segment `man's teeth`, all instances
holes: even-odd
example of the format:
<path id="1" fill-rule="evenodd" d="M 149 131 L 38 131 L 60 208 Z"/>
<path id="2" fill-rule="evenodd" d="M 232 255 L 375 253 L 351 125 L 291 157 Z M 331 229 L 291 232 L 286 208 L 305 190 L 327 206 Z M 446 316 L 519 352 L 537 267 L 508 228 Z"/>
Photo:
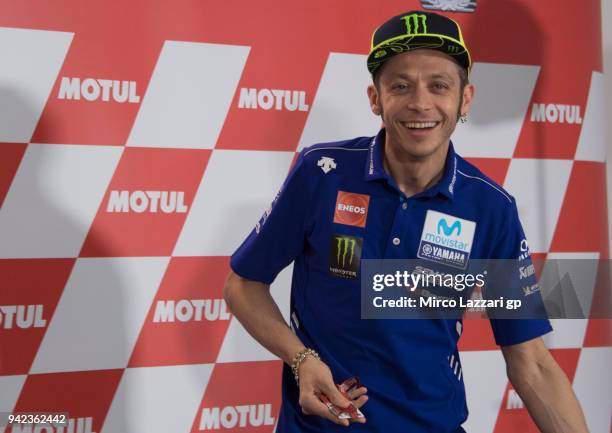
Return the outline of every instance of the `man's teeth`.
<path id="1" fill-rule="evenodd" d="M 435 126 L 436 126 L 437 122 L 406 122 L 403 124 L 409 128 L 416 129 L 418 129 L 431 128 Z"/>

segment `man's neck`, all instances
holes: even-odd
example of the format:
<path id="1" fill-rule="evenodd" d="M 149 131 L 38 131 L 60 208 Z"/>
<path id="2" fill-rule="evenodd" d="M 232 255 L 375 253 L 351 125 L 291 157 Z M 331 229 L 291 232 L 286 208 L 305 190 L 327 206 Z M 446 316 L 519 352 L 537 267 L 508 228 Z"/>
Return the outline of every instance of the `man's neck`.
<path id="1" fill-rule="evenodd" d="M 434 185 L 442 178 L 449 145 L 440 147 L 435 153 L 423 158 L 416 158 L 403 154 L 397 155 L 397 146 L 390 146 L 385 143 L 383 160 L 385 169 L 395 181 L 402 192 L 409 197 L 424 191 Z"/>

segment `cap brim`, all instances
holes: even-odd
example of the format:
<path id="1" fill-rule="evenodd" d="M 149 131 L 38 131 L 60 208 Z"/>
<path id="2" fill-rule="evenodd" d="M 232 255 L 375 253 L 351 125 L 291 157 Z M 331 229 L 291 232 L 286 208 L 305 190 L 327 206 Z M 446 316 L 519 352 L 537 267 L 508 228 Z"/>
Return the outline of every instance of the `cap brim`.
<path id="1" fill-rule="evenodd" d="M 469 72 L 471 67 L 471 60 L 469 52 L 466 47 L 456 40 L 443 35 L 423 34 L 397 38 L 382 43 L 378 45 L 368 54 L 367 65 L 368 69 L 372 75 L 378 68 L 383 63 L 391 57 L 397 54 L 420 49 L 430 49 L 443 52 L 452 58 L 456 61 Z"/>

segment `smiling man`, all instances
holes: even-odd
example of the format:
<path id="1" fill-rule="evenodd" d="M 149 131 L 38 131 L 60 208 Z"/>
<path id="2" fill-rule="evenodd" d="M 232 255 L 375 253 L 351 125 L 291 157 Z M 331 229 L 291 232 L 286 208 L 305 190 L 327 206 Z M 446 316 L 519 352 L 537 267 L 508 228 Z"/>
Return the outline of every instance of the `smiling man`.
<path id="1" fill-rule="evenodd" d="M 412 11 L 392 18 L 375 30 L 367 65 L 374 82 L 367 90 L 372 113 L 381 116 L 384 126 L 377 135 L 304 148 L 274 202 L 230 260 L 232 270 L 223 291 L 235 316 L 260 343 L 284 360 L 282 407 L 276 432 L 338 432 L 350 422 L 333 415 L 319 397 L 324 394 L 337 406 L 355 405 L 366 414 L 349 427 L 355 431 L 384 432 L 460 432 L 468 414 L 460 359 L 457 346 L 462 330 L 462 320 L 361 320 L 360 259 L 422 259 L 427 265 L 465 268 L 470 259 L 511 259 L 531 264 L 514 199 L 501 187 L 455 153 L 450 138 L 458 121 L 468 115 L 475 89 L 468 81 L 471 59 L 457 23 L 439 14 Z M 587 432 L 584 417 L 567 378 L 546 349 L 540 336 L 552 330 L 547 319 L 513 320 L 490 319 L 493 332 L 507 363 L 508 376 L 542 432 Z M 291 291 L 291 328 L 287 325 L 269 292 L 269 285 L 291 261 L 295 263 Z M 524 294 L 518 273 L 513 296 L 528 305 L 541 306 L 540 292 Z M 357 374 L 363 384 L 344 396 L 333 385 Z"/>

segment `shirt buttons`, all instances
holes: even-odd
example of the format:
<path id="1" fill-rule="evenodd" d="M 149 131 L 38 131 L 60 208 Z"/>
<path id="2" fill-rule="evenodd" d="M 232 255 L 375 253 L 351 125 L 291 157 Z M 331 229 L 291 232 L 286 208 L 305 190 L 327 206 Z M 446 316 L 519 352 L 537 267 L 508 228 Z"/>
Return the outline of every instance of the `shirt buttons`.
<path id="1" fill-rule="evenodd" d="M 395 246 L 396 246 L 400 244 L 400 239 L 396 237 L 392 239 L 392 241 Z"/>
<path id="2" fill-rule="evenodd" d="M 408 208 L 408 205 L 405 201 L 402 205 L 402 209 L 404 209 L 404 210 Z"/>

